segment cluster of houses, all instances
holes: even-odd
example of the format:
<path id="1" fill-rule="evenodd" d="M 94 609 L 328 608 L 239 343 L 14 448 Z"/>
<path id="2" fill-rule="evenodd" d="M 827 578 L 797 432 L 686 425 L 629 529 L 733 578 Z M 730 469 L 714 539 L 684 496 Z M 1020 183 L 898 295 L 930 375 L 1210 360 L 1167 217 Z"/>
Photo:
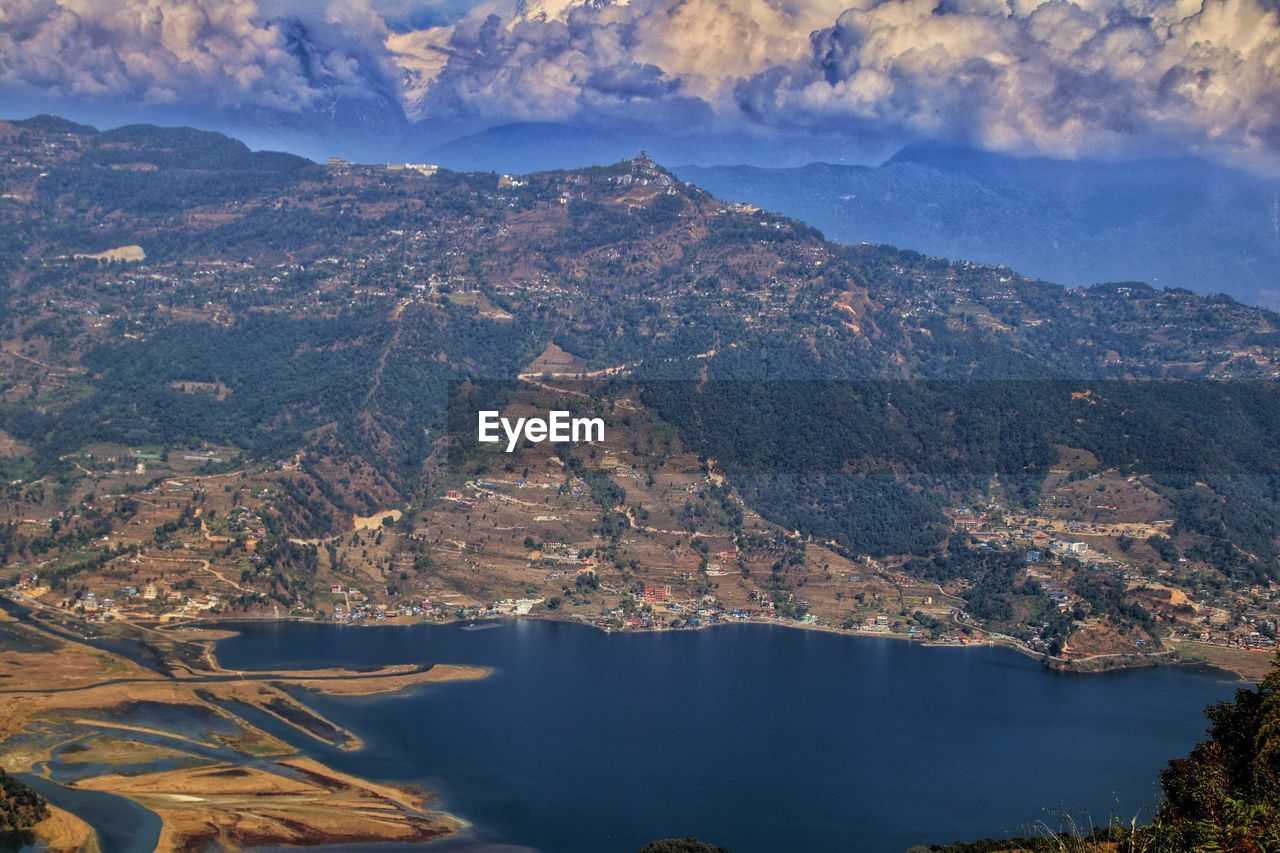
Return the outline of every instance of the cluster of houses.
<path id="1" fill-rule="evenodd" d="M 332 621 L 340 623 L 356 623 L 402 617 L 437 620 L 497 618 L 503 616 L 514 616 L 529 615 L 534 607 L 544 602 L 542 598 L 503 599 L 488 605 L 456 604 L 437 602 L 425 597 L 421 599 L 396 605 L 369 602 L 362 594 L 356 599 L 348 599 L 333 605 Z M 345 593 L 358 592 L 353 590 L 342 591 L 336 583 L 334 587 Z"/>
<path id="2" fill-rule="evenodd" d="M 344 602 L 334 603 L 331 620 L 340 623 L 357 623 L 367 621 L 378 621 L 398 617 L 440 618 L 447 612 L 439 605 L 426 599 L 417 602 L 392 605 L 370 602 L 362 596 L 357 600 L 348 599 Z"/>
<path id="3" fill-rule="evenodd" d="M 604 614 L 593 622 L 596 626 L 609 630 L 659 630 L 677 628 L 699 628 L 731 621 L 742 621 L 763 615 L 759 610 L 727 609 L 713 601 L 704 600 L 696 603 L 662 602 L 662 611 L 648 609 L 630 612 L 616 609 Z"/>
<path id="4" fill-rule="evenodd" d="M 329 590 L 333 603 L 330 617 L 332 621 L 340 623 L 358 623 L 404 617 L 435 620 L 463 619 L 492 617 L 511 613 L 526 614 L 542 599 L 523 599 L 499 602 L 485 607 L 469 604 L 459 604 L 446 601 L 437 601 L 427 596 L 417 599 L 395 603 L 380 603 L 372 601 L 362 590 L 335 582 L 330 585 Z M 445 595 L 441 599 L 447 599 L 457 596 Z"/>
<path id="5" fill-rule="evenodd" d="M 1277 642 L 1274 626 L 1270 635 L 1263 633 L 1259 630 L 1242 631 L 1237 633 L 1216 633 L 1208 628 L 1195 632 L 1185 632 L 1178 636 L 1194 639 L 1201 642 L 1274 654 L 1277 648 Z"/>
<path id="6" fill-rule="evenodd" d="M 477 504 L 477 499 L 467 498 L 461 490 L 452 489 L 445 492 L 444 499 L 455 503 L 464 510 L 472 510 Z"/>
<path id="7" fill-rule="evenodd" d="M 392 174 L 415 174 L 424 177 L 431 177 L 437 174 L 439 170 L 439 166 L 435 164 L 421 163 L 387 163 L 381 168 L 386 172 Z M 377 166 L 365 166 L 355 165 L 340 157 L 334 156 L 328 159 L 328 168 L 335 174 L 371 173 L 376 170 Z"/>
<path id="8" fill-rule="evenodd" d="M 217 609 L 225 603 L 224 598 L 212 593 L 189 595 L 177 589 L 151 583 L 141 586 L 122 586 L 114 597 L 99 596 L 95 591 L 85 591 L 77 597 L 65 599 L 59 604 L 62 608 L 74 611 L 89 621 L 106 622 L 123 612 L 153 609 L 157 603 L 173 607 L 161 618 L 193 617 Z"/>
<path id="9" fill-rule="evenodd" d="M 1027 577 L 1037 581 L 1046 595 L 1055 605 L 1060 612 L 1064 612 L 1070 608 L 1074 602 L 1073 597 L 1061 589 L 1051 575 L 1046 571 L 1033 565 L 1039 562 L 1039 552 L 1028 552 L 1027 559 L 1029 564 L 1025 571 Z"/>

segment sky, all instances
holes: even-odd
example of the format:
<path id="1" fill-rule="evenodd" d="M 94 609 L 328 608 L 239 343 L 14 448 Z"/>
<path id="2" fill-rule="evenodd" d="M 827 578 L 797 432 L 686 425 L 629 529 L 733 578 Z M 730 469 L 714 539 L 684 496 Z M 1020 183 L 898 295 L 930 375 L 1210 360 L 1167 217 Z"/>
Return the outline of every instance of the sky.
<path id="1" fill-rule="evenodd" d="M 916 140 L 936 140 L 994 151 L 1072 159 L 1196 155 L 1270 175 L 1280 174 L 1280 0 L 529 0 L 0 0 L 0 116 L 53 111 L 101 124 L 168 119 L 270 136 L 273 132 L 427 146 L 496 126 L 529 121 L 760 142 L 759 150 L 842 151 L 854 159 Z"/>

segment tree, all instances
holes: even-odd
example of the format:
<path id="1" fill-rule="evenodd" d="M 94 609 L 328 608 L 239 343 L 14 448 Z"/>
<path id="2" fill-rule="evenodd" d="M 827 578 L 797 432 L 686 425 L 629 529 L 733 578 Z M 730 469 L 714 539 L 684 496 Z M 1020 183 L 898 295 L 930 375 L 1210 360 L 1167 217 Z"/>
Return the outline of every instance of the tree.
<path id="1" fill-rule="evenodd" d="M 681 839 L 664 839 L 651 842 L 644 846 L 638 853 L 730 853 L 729 849 L 691 838 Z"/>
<path id="2" fill-rule="evenodd" d="M 1238 689 L 1234 701 L 1224 701 L 1207 709 L 1209 740 L 1197 745 L 1188 757 L 1171 761 L 1161 777 L 1165 798 L 1149 831 L 1156 850 L 1208 849 L 1244 853 L 1280 850 L 1280 656 L 1271 672 L 1256 689 Z"/>
<path id="3" fill-rule="evenodd" d="M 0 833 L 26 829 L 50 816 L 45 800 L 17 779 L 0 770 Z"/>

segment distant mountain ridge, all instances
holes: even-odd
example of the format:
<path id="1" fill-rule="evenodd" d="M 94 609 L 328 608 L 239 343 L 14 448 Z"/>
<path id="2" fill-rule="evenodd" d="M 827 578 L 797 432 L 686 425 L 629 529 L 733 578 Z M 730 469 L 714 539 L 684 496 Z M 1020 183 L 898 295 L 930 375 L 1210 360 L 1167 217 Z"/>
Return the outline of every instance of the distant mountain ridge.
<path id="1" fill-rule="evenodd" d="M 1074 286 L 1116 280 L 1136 280 L 1206 292 L 1222 292 L 1240 300 L 1275 308 L 1280 304 L 1280 183 L 1237 170 L 1195 159 L 1118 162 L 1029 159 L 936 145 L 908 146 L 878 168 L 817 163 L 797 168 L 766 168 L 751 166 L 680 167 L 675 173 L 721 197 L 751 203 L 805 220 L 837 241 L 893 244 L 942 257 L 960 257 L 1011 266 L 1023 273 Z"/>
<path id="2" fill-rule="evenodd" d="M 1280 181 L 1192 158 L 1115 162 L 1017 157 L 935 144 L 907 145 L 878 167 L 818 162 L 796 167 L 693 165 L 674 168 L 675 174 L 725 199 L 747 202 L 803 220 L 838 242 L 896 245 L 936 257 L 961 258 L 1007 266 L 1021 273 L 1074 287 L 1109 281 L 1139 281 L 1203 293 L 1223 293 L 1247 303 L 1280 310 Z M 410 143 L 402 115 L 389 121 L 401 129 L 376 131 L 387 122 L 371 121 L 365 129 L 378 137 L 388 160 L 425 160 L 458 170 L 520 173 L 580 167 L 625 159 L 644 149 L 659 162 L 794 161 L 797 153 L 782 139 L 768 145 L 753 140 L 657 133 L 643 126 L 595 128 L 533 122 L 499 126 L 433 145 L 424 138 Z M 27 121 L 59 122 L 63 133 L 92 133 L 94 129 L 47 116 Z M 255 148 L 275 132 L 261 125 Z M 311 157 L 324 160 L 323 150 L 309 150 Z"/>
<path id="3" fill-rule="evenodd" d="M 457 136 L 427 148 L 423 156 L 448 168 L 466 171 L 494 171 L 516 173 L 581 168 L 614 162 L 636 156 L 642 150 L 660 163 L 723 163 L 746 162 L 778 164 L 798 164 L 837 158 L 841 153 L 835 145 L 781 137 L 756 137 L 686 128 L 676 124 L 660 127 L 642 121 L 614 122 L 607 125 L 578 125 L 555 122 L 519 122 L 494 126 Z"/>

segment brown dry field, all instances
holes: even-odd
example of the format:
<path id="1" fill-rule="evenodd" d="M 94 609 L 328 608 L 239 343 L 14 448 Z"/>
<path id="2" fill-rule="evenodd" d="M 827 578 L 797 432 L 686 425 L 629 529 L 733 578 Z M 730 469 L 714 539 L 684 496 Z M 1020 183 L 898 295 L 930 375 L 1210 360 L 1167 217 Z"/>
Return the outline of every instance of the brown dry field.
<path id="1" fill-rule="evenodd" d="M 194 850 L 213 842 L 237 848 L 252 845 L 300 845 L 366 843 L 370 841 L 419 842 L 449 834 L 459 825 L 445 815 L 423 813 L 424 800 L 404 789 L 367 782 L 327 768 L 307 757 L 278 761 L 281 767 L 299 772 L 301 779 L 260 767 L 240 767 L 230 764 L 133 776 L 103 775 L 79 783 L 79 787 L 127 795 L 158 814 L 163 822 L 159 850 Z"/>
<path id="2" fill-rule="evenodd" d="M 1181 660 L 1204 663 L 1237 675 L 1248 681 L 1256 683 L 1260 681 L 1274 670 L 1276 663 L 1276 654 L 1192 641 L 1169 642 L 1172 647 L 1176 649 Z"/>
<path id="3" fill-rule="evenodd" d="M 353 778 L 296 755 L 294 749 L 220 705 L 230 699 L 248 703 L 306 736 L 328 740 L 349 749 L 360 747 L 359 741 L 282 690 L 287 684 L 339 696 L 398 692 L 416 684 L 485 677 L 487 671 L 480 667 L 441 665 L 422 671 L 404 665 L 358 674 L 335 668 L 281 673 L 248 673 L 234 680 L 207 680 L 237 674 L 220 668 L 183 679 L 167 679 L 116 656 L 78 642 L 41 636 L 50 647 L 40 652 L 0 652 L 4 691 L 0 693 L 0 764 L 11 770 L 30 770 L 49 760 L 55 747 L 73 741 L 76 748 L 58 760 L 135 767 L 162 759 L 190 756 L 192 766 L 155 772 L 108 773 L 80 780 L 73 787 L 107 790 L 131 797 L 158 814 L 164 823 L 158 850 L 197 850 L 213 842 L 224 846 L 421 841 L 451 833 L 459 824 L 447 815 L 426 811 L 421 793 Z M 58 811 L 35 829 L 52 850 L 94 849 L 85 824 L 72 816 Z M 148 717 L 128 711 L 142 706 L 186 709 L 220 723 L 202 736 L 148 725 Z M 231 762 L 212 763 L 200 750 L 227 748 L 244 757 L 271 758 L 270 762 L 250 768 Z M 35 631 L 5 616 L 5 630 Z"/>
<path id="4" fill-rule="evenodd" d="M 76 816 L 53 805 L 49 805 L 50 817 L 33 827 L 32 832 L 46 845 L 50 853 L 99 853 L 100 848 L 94 831 L 91 826 Z"/>

